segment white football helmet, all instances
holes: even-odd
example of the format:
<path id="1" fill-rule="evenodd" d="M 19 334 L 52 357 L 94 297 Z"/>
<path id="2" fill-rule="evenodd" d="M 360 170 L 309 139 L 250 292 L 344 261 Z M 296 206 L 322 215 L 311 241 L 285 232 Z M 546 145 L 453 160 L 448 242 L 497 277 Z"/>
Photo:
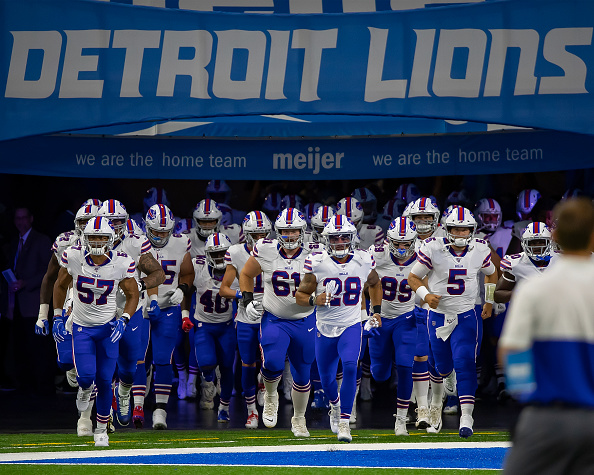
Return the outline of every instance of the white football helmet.
<path id="1" fill-rule="evenodd" d="M 340 200 L 337 205 L 337 209 L 336 214 L 346 216 L 356 227 L 358 231 L 363 223 L 363 218 L 364 214 L 363 209 L 360 203 L 356 198 L 351 197 L 347 197 Z"/>
<path id="2" fill-rule="evenodd" d="M 318 207 L 315 212 L 311 219 L 312 238 L 314 242 L 323 242 L 323 238 L 322 233 L 329 219 L 333 217 L 336 213 L 333 207 L 325 205 Z"/>
<path id="3" fill-rule="evenodd" d="M 482 230 L 491 233 L 497 230 L 500 226 L 502 222 L 502 212 L 501 207 L 497 201 L 491 198 L 482 198 L 476 205 L 474 214 L 476 218 L 478 227 L 477 230 Z"/>
<path id="4" fill-rule="evenodd" d="M 440 224 L 445 228 L 446 224 L 446 220 L 449 215 L 452 211 L 454 209 L 460 207 L 457 205 L 450 205 L 446 207 L 446 208 L 443 212 L 440 220 Z"/>
<path id="5" fill-rule="evenodd" d="M 218 270 L 223 270 L 226 268 L 225 255 L 228 249 L 232 244 L 228 236 L 225 234 L 216 232 L 208 236 L 205 245 L 205 253 L 207 264 L 211 267 Z"/>
<path id="6" fill-rule="evenodd" d="M 97 216 L 88 221 L 83 231 L 81 239 L 82 244 L 86 251 L 92 255 L 103 255 L 108 253 L 113 247 L 115 239 L 115 232 L 108 219 L 100 216 Z M 96 239 L 98 238 L 108 238 L 106 239 Z"/>
<path id="7" fill-rule="evenodd" d="M 445 226 L 447 231 L 447 237 L 451 244 L 458 247 L 464 247 L 470 244 L 476 231 L 477 224 L 475 219 L 471 212 L 466 208 L 458 206 L 451 211 L 447 217 Z M 455 228 L 467 228 L 471 230 L 467 237 L 462 237 L 454 235 L 451 232 Z"/>
<path id="8" fill-rule="evenodd" d="M 145 212 L 148 212 L 149 208 L 156 204 L 161 204 L 169 206 L 169 202 L 167 198 L 165 190 L 163 188 L 151 187 L 146 193 L 143 203 Z"/>
<path id="9" fill-rule="evenodd" d="M 211 199 L 215 201 L 220 204 L 224 203 L 228 203 L 231 196 L 231 189 L 227 183 L 223 180 L 210 180 L 207 185 L 205 193 L 206 198 Z"/>
<path id="10" fill-rule="evenodd" d="M 552 235 L 550 229 L 542 222 L 533 222 L 528 225 L 522 233 L 521 244 L 523 251 L 532 259 L 536 261 L 548 261 L 551 257 L 551 251 Z"/>
<path id="11" fill-rule="evenodd" d="M 205 238 L 214 233 L 219 231 L 222 217 L 222 212 L 215 201 L 210 199 L 204 199 L 197 204 L 193 213 L 193 217 L 196 231 L 199 235 Z M 204 224 L 208 224 L 208 226 L 204 226 Z M 200 223 L 202 221 L 202 226 Z"/>
<path id="12" fill-rule="evenodd" d="M 429 197 L 421 197 L 408 205 L 403 215 L 409 218 L 415 223 L 417 232 L 423 235 L 432 233 L 436 230 L 439 223 L 440 211 L 433 203 Z"/>
<path id="13" fill-rule="evenodd" d="M 518 197 L 516 204 L 517 217 L 521 220 L 527 219 L 532 211 L 537 202 L 541 197 L 539 191 L 535 189 L 527 189 L 521 191 Z"/>
<path id="14" fill-rule="evenodd" d="M 165 204 L 155 204 L 149 208 L 145 218 L 146 230 L 146 235 L 153 246 L 157 248 L 163 248 L 168 242 L 174 229 L 175 223 L 173 215 L 170 209 Z M 157 236 L 154 232 L 164 233 L 168 233 L 165 237 Z"/>
<path id="15" fill-rule="evenodd" d="M 407 206 L 406 202 L 404 200 L 397 198 L 393 198 L 386 203 L 383 208 L 383 215 L 387 217 L 394 218 L 402 216 Z"/>
<path id="16" fill-rule="evenodd" d="M 129 216 L 125 206 L 120 201 L 113 199 L 104 201 L 98 212 L 98 216 L 102 216 L 110 220 L 116 234 L 116 239 L 121 239 L 124 234 Z"/>
<path id="17" fill-rule="evenodd" d="M 394 198 L 400 199 L 406 202 L 407 204 L 418 199 L 421 196 L 418 187 L 412 183 L 407 184 L 403 184 L 399 186 L 395 194 Z"/>
<path id="18" fill-rule="evenodd" d="M 387 238 L 389 243 L 389 249 L 391 254 L 398 259 L 404 259 L 413 255 L 415 251 L 415 244 L 417 233 L 415 223 L 407 217 L 402 216 L 393 220 L 390 224 L 387 234 Z M 410 244 L 408 248 L 403 249 L 398 246 L 401 244 L 406 244 Z"/>
<path id="19" fill-rule="evenodd" d="M 88 221 L 92 218 L 96 217 L 99 210 L 99 206 L 92 204 L 87 204 L 80 207 L 75 216 L 74 222 L 75 226 L 75 231 L 79 237 L 81 237 Z"/>
<path id="20" fill-rule="evenodd" d="M 280 205 L 280 211 L 289 208 L 294 208 L 302 212 L 304 208 L 302 199 L 299 195 L 293 194 L 289 194 L 282 197 Z"/>
<path id="21" fill-rule="evenodd" d="M 309 224 L 311 223 L 311 219 L 319 207 L 322 206 L 321 203 L 317 202 L 311 202 L 307 204 L 306 204 L 303 212 L 305 216 L 307 223 Z"/>
<path id="22" fill-rule="evenodd" d="M 377 215 L 377 200 L 375 196 L 368 188 L 362 187 L 354 190 L 351 196 L 355 198 L 360 202 L 363 209 L 364 213 L 363 221 L 367 223 L 372 223 L 376 221 Z"/>
<path id="23" fill-rule="evenodd" d="M 253 235 L 264 235 L 264 238 L 268 238 L 272 229 L 272 225 L 267 215 L 261 211 L 256 210 L 248 213 L 243 220 L 242 227 L 243 234 L 249 247 L 252 248 L 257 240 Z"/>
<path id="24" fill-rule="evenodd" d="M 130 235 L 134 234 L 139 236 L 144 234 L 144 232 L 137 222 L 133 219 L 129 218 L 126 223 L 126 232 Z"/>
<path id="25" fill-rule="evenodd" d="M 288 249 L 295 249 L 301 246 L 307 225 L 305 218 L 302 212 L 294 208 L 288 208 L 281 211 L 275 222 L 275 230 L 277 237 L 277 239 L 283 248 Z M 287 230 L 298 230 L 299 232 L 298 236 L 289 236 L 283 232 Z"/>
<path id="26" fill-rule="evenodd" d="M 102 201 L 98 199 L 88 199 L 83 202 L 81 206 L 82 207 L 88 205 L 93 205 L 99 207 L 102 205 Z"/>
<path id="27" fill-rule="evenodd" d="M 352 254 L 357 244 L 357 230 L 354 224 L 348 218 L 343 215 L 337 214 L 329 219 L 322 233 L 324 239 L 326 250 L 329 255 L 339 258 Z"/>

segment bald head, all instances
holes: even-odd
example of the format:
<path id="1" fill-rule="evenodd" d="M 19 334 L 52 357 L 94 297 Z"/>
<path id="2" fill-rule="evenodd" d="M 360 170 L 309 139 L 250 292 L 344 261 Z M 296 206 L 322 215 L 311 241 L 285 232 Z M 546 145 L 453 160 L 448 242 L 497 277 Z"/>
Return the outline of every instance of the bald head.
<path id="1" fill-rule="evenodd" d="M 580 251 L 592 251 L 591 246 L 594 241 L 593 237 L 594 231 L 594 206 L 591 200 L 584 198 L 574 198 L 558 203 L 553 210 L 556 226 L 553 232 L 555 241 L 557 242 L 563 251 L 575 252 Z"/>

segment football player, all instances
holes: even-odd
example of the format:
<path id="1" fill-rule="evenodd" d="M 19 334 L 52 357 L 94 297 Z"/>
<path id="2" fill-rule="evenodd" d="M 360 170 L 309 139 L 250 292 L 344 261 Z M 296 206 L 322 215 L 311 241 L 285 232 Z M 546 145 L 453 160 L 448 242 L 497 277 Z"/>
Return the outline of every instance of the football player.
<path id="1" fill-rule="evenodd" d="M 477 237 L 488 241 L 491 246 L 500 258 L 505 255 L 512 237 L 512 229 L 508 226 L 503 226 L 502 217 L 502 212 L 501 207 L 497 201 L 491 198 L 483 198 L 476 204 L 474 214 L 477 224 Z"/>
<path id="2" fill-rule="evenodd" d="M 265 427 L 275 427 L 277 422 L 278 404 L 277 388 L 284 368 L 286 355 L 288 355 L 294 380 L 292 392 L 294 415 L 291 421 L 292 431 L 296 437 L 308 437 L 309 433 L 306 426 L 305 416 L 310 390 L 310 367 L 314 358 L 314 324 L 315 318 L 313 308 L 303 308 L 296 303 L 294 296 L 303 276 L 303 266 L 307 255 L 302 246 L 305 230 L 307 225 L 303 213 L 293 208 L 287 208 L 280 213 L 275 222 L 276 240 L 265 239 L 256 243 L 240 274 L 239 282 L 247 318 L 254 322 L 261 318 L 260 334 L 263 363 L 261 371 L 266 389 L 265 401 L 262 417 Z M 264 295 L 262 303 L 254 299 L 254 281 L 261 273 L 264 284 Z"/>
<path id="3" fill-rule="evenodd" d="M 380 244 L 383 242 L 385 236 L 383 230 L 378 226 L 371 224 L 363 224 L 364 211 L 360 203 L 356 198 L 351 197 L 347 197 L 340 200 L 337 205 L 336 213 L 347 217 L 354 224 L 357 229 L 359 238 L 359 247 L 362 249 L 368 249 L 371 245 Z"/>
<path id="4" fill-rule="evenodd" d="M 259 337 L 260 319 L 253 321 L 247 317 L 241 296 L 241 292 L 232 288 L 233 284 L 237 280 L 255 245 L 261 239 L 268 239 L 272 226 L 267 216 L 261 211 L 252 211 L 245 216 L 242 228 L 246 243 L 232 245 L 227 251 L 225 257 L 226 268 L 219 293 L 228 299 L 237 298 L 238 302 L 236 321 L 237 340 L 242 364 L 242 373 L 241 378 L 243 391 L 247 406 L 247 420 L 244 427 L 253 429 L 258 427 L 259 416 L 256 407 L 256 381 L 257 365 L 259 358 Z M 261 273 L 254 279 L 253 295 L 255 300 L 262 302 L 264 290 Z"/>
<path id="5" fill-rule="evenodd" d="M 485 241 L 474 238 L 476 222 L 470 210 L 458 206 L 446 219 L 447 238 L 430 238 L 424 241 L 417 254 L 417 261 L 409 275 L 408 281 L 410 286 L 430 307 L 427 323 L 430 337 L 431 349 L 435 359 L 436 369 L 441 377 L 447 377 L 455 368 L 457 379 L 457 388 L 461 409 L 459 432 L 460 437 L 467 438 L 473 434 L 473 421 L 474 397 L 477 386 L 476 371 L 476 357 L 480 335 L 479 318 L 485 319 L 491 317 L 497 273 L 491 259 L 491 250 Z M 439 432 L 442 424 L 441 416 L 443 393 L 443 385 L 436 385 L 430 408 L 431 432 Z M 474 307 L 478 289 L 478 272 L 485 274 L 485 302 L 481 316 L 477 315 Z M 428 285 L 424 285 L 422 279 L 428 275 Z"/>
<path id="6" fill-rule="evenodd" d="M 369 351 L 371 359 L 371 372 L 376 381 L 385 381 L 390 378 L 392 367 L 392 359 L 385 356 L 394 354 L 398 379 L 397 392 L 397 406 L 395 428 L 395 435 L 409 435 L 406 426 L 406 417 L 412 392 L 413 380 L 412 371 L 417 341 L 417 327 L 414 314 L 415 299 L 407 280 L 409 273 L 416 261 L 415 244 L 417 233 L 415 225 L 411 220 L 401 216 L 393 221 L 387 233 L 387 245 L 370 247 L 370 252 L 376 263 L 376 271 L 380 279 L 382 290 L 381 317 L 382 325 L 374 331 L 378 333 L 369 340 Z"/>
<path id="7" fill-rule="evenodd" d="M 77 372 L 79 387 L 76 404 L 80 412 L 87 412 L 94 383 L 97 388 L 97 425 L 94 435 L 95 446 L 108 446 L 107 424 L 109 419 L 112 397 L 111 384 L 118 354 L 118 342 L 123 334 L 132 314 L 136 311 L 139 299 L 138 285 L 135 278 L 136 268 L 134 261 L 123 252 L 112 251 L 115 235 L 112 227 L 106 219 L 98 216 L 90 220 L 84 228 L 80 246 L 72 246 L 64 251 L 61 258 L 64 267 L 60 269 L 54 289 L 54 316 L 61 317 L 68 288 L 72 282 L 74 288 L 73 309 L 69 319 L 72 323 L 72 350 Z M 116 317 L 116 292 L 121 288 L 126 299 L 122 316 Z"/>
<path id="8" fill-rule="evenodd" d="M 541 200 L 541 195 L 539 191 L 535 189 L 525 189 L 520 192 L 516 201 L 516 213 L 519 220 L 513 224 L 512 233 L 512 239 L 508 247 L 508 254 L 515 254 L 521 251 L 521 245 L 522 233 L 529 223 L 534 221 L 534 209 L 538 201 Z"/>
<path id="9" fill-rule="evenodd" d="M 158 287 L 165 279 L 164 270 L 151 253 L 151 243 L 144 235 L 138 236 L 127 232 L 128 214 L 123 204 L 117 200 L 111 199 L 103 202 L 97 214 L 108 220 L 114 229 L 115 237 L 113 248 L 116 251 L 125 253 L 134 260 L 136 266 L 140 296 L 138 307 L 132 315 L 119 344 L 119 354 L 117 362 L 119 383 L 115 390 L 116 404 L 117 408 L 116 416 L 120 425 L 125 426 L 129 424 L 131 416 L 130 397 L 130 391 L 133 385 L 138 361 L 144 361 L 141 346 L 141 332 L 138 328 L 142 325 L 143 315 L 143 308 L 146 301 L 146 290 Z M 118 314 L 123 313 L 125 298 L 122 292 L 118 292 L 116 300 Z M 141 271 L 146 277 L 139 278 Z"/>
<path id="10" fill-rule="evenodd" d="M 315 352 L 321 379 L 324 390 L 330 402 L 330 429 L 337 434 L 338 441 L 351 442 L 349 421 L 356 391 L 357 381 L 357 368 L 361 346 L 361 297 L 364 285 L 368 284 L 374 315 L 368 320 L 372 326 L 380 326 L 381 296 L 381 285 L 375 269 L 374 259 L 366 250 L 356 249 L 356 227 L 344 216 L 339 214 L 330 219 L 323 230 L 326 252 L 312 254 L 304 263 L 304 276 L 295 296 L 297 304 L 307 307 L 316 306 L 316 327 Z M 342 363 L 343 382 L 339 394 L 336 376 L 339 358 Z"/>
<path id="11" fill-rule="evenodd" d="M 364 224 L 375 224 L 378 215 L 377 210 L 377 199 L 375 196 L 368 188 L 362 187 L 354 190 L 351 196 L 355 198 L 360 202 L 364 212 L 363 221 Z"/>
<path id="12" fill-rule="evenodd" d="M 157 204 L 149 208 L 145 219 L 148 238 L 152 246 L 150 252 L 161 266 L 165 274 L 165 280 L 158 288 L 158 292 L 149 296 L 142 332 L 143 341 L 141 347 L 146 358 L 149 332 L 152 344 L 153 362 L 155 366 L 154 386 L 155 390 L 155 404 L 153 414 L 153 429 L 167 429 L 166 410 L 173 381 L 172 355 L 177 337 L 177 333 L 183 319 L 189 316 L 191 293 L 194 277 L 194 270 L 190 254 L 191 245 L 187 235 L 173 234 L 174 222 L 173 215 L 168 207 L 162 204 Z M 134 386 L 135 405 L 132 417 L 136 427 L 142 427 L 144 422 L 144 399 L 141 395 L 145 392 L 146 376 L 144 364 L 138 363 Z"/>

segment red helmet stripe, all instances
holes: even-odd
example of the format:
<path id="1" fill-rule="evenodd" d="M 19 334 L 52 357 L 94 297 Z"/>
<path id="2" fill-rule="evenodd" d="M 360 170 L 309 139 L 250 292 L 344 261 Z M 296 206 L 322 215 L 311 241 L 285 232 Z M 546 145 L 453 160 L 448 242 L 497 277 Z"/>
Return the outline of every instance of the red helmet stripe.
<path id="1" fill-rule="evenodd" d="M 425 211 L 426 203 L 426 198 L 424 197 L 422 197 L 419 205 L 420 211 Z"/>
<path id="2" fill-rule="evenodd" d="M 210 199 L 207 199 L 206 198 L 204 207 L 206 215 L 210 214 L 210 210 L 211 206 L 210 203 Z"/>
<path id="3" fill-rule="evenodd" d="M 351 199 L 349 198 L 347 198 L 346 203 L 346 216 L 350 218 L 352 216 L 351 209 Z"/>
<path id="4" fill-rule="evenodd" d="M 461 221 L 465 220 L 464 219 L 464 208 L 462 207 L 458 207 L 458 219 Z"/>
<path id="5" fill-rule="evenodd" d="M 219 237 L 218 233 L 215 233 L 213 238 L 214 244 L 215 246 L 219 246 L 220 244 Z"/>
<path id="6" fill-rule="evenodd" d="M 293 216 L 293 208 L 288 208 L 287 213 L 287 224 L 291 225 L 292 224 Z"/>
<path id="7" fill-rule="evenodd" d="M 489 208 L 494 209 L 495 209 L 495 204 L 493 199 L 489 198 L 488 200 L 489 204 Z"/>
<path id="8" fill-rule="evenodd" d="M 533 225 L 533 230 L 534 234 L 539 234 L 540 230 L 539 222 L 534 222 Z"/>
<path id="9" fill-rule="evenodd" d="M 94 224 L 94 229 L 96 230 L 100 230 L 101 224 L 101 217 L 95 217 Z"/>
<path id="10" fill-rule="evenodd" d="M 525 207 L 527 210 L 530 209 L 530 190 L 526 190 L 524 191 L 525 195 L 524 197 Z"/>
<path id="11" fill-rule="evenodd" d="M 406 219 L 405 217 L 401 217 L 400 220 L 400 236 L 403 237 L 406 235 Z"/>
<path id="12" fill-rule="evenodd" d="M 166 225 L 166 214 L 164 206 L 165 205 L 159 204 L 160 216 L 160 223 L 161 227 L 165 227 Z"/>

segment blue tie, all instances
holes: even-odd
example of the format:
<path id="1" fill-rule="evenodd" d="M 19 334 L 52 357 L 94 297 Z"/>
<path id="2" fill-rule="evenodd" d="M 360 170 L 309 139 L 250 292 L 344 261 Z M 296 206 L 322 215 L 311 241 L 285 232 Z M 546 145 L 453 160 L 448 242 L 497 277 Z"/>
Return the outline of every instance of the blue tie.
<path id="1" fill-rule="evenodd" d="M 16 270 L 16 266 L 23 247 L 24 243 L 23 237 L 20 237 L 19 240 L 17 251 L 15 257 L 14 264 L 14 268 L 12 269 Z"/>

